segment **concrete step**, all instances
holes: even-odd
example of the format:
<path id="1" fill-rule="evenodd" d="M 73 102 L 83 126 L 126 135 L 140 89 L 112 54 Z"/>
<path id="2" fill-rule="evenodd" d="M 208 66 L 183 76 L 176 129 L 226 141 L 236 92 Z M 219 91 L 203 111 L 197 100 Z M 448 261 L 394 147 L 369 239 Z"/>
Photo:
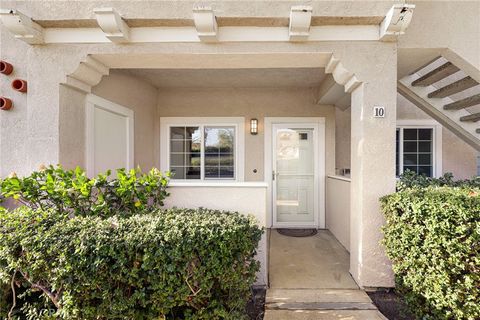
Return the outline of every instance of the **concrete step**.
<path id="1" fill-rule="evenodd" d="M 286 310 L 267 310 L 264 316 L 264 320 L 389 320 L 379 312 L 374 310 L 298 310 L 294 311 Z"/>
<path id="2" fill-rule="evenodd" d="M 378 310 L 364 291 L 360 290 L 332 289 L 267 289 L 265 309 L 268 310 Z"/>
<path id="3" fill-rule="evenodd" d="M 372 302 L 368 295 L 363 290 L 349 289 L 285 289 L 271 288 L 267 290 L 266 297 L 266 303 L 312 303 L 316 302 L 327 303 L 339 302 L 346 303 L 370 303 Z"/>

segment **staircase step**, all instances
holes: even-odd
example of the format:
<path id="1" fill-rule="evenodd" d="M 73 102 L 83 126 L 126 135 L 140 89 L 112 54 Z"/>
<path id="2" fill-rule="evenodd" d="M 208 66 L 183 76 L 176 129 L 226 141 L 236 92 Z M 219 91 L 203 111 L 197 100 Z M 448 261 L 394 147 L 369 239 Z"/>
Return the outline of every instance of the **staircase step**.
<path id="1" fill-rule="evenodd" d="M 412 86 L 427 86 L 439 81 L 461 70 L 450 62 L 446 62 L 446 63 L 431 71 L 412 82 Z"/>
<path id="2" fill-rule="evenodd" d="M 479 83 L 469 76 L 466 77 L 460 80 L 454 82 L 430 93 L 428 94 L 428 98 L 444 98 L 451 95 L 461 92 L 475 86 L 479 84 Z"/>
<path id="3" fill-rule="evenodd" d="M 464 99 L 460 100 L 444 105 L 443 109 L 448 110 L 457 110 L 470 107 L 475 105 L 480 104 L 480 94 L 476 94 L 476 95 L 471 96 Z"/>
<path id="4" fill-rule="evenodd" d="M 330 320 L 334 319 L 357 320 L 389 320 L 379 312 L 374 310 L 298 310 L 294 311 L 290 310 L 267 310 L 264 316 L 264 320 Z"/>
<path id="5" fill-rule="evenodd" d="M 368 295 L 363 290 L 351 289 L 268 289 L 266 295 L 266 303 L 312 303 L 316 302 L 327 303 L 337 302 L 346 303 L 370 303 L 372 302 Z"/>
<path id="6" fill-rule="evenodd" d="M 480 120 L 480 113 L 476 113 L 466 116 L 464 116 L 460 118 L 460 121 L 465 122 L 478 122 L 476 121 Z"/>

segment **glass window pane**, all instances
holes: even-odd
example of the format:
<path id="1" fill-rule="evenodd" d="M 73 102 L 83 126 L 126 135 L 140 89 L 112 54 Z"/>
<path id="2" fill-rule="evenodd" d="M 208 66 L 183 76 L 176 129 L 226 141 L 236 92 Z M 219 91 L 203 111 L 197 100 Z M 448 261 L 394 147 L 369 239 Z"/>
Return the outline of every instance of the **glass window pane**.
<path id="1" fill-rule="evenodd" d="M 217 166 L 211 167 L 213 166 L 206 166 L 205 169 L 205 178 L 218 178 L 219 176 L 219 167 Z"/>
<path id="2" fill-rule="evenodd" d="M 234 160 L 233 154 L 220 154 L 219 157 L 219 164 L 222 166 L 232 166 L 233 168 Z"/>
<path id="3" fill-rule="evenodd" d="M 185 127 L 171 127 L 170 130 L 170 139 L 173 140 L 181 140 L 185 139 Z"/>
<path id="4" fill-rule="evenodd" d="M 200 168 L 199 166 L 197 167 L 187 167 L 186 170 L 186 179 L 200 179 L 201 177 L 200 172 Z"/>
<path id="5" fill-rule="evenodd" d="M 418 169 L 417 173 L 420 174 L 427 175 L 425 176 L 431 177 L 432 175 L 432 167 L 430 166 L 419 166 Z"/>
<path id="6" fill-rule="evenodd" d="M 432 140 L 432 129 L 419 129 L 418 132 L 418 140 L 425 140 L 429 141 Z"/>
<path id="7" fill-rule="evenodd" d="M 185 164 L 185 160 L 184 153 L 180 153 L 178 154 L 171 154 L 170 157 L 170 165 L 173 166 L 184 166 Z"/>
<path id="8" fill-rule="evenodd" d="M 230 166 L 228 167 L 220 167 L 219 173 L 220 177 L 225 178 L 233 178 L 234 176 L 234 168 Z"/>
<path id="9" fill-rule="evenodd" d="M 186 132 L 185 139 L 188 140 L 193 140 L 199 142 L 200 142 L 201 136 L 200 130 L 199 127 L 186 127 Z"/>
<path id="10" fill-rule="evenodd" d="M 418 164 L 421 165 L 431 165 L 432 163 L 431 154 L 419 154 L 418 157 Z"/>
<path id="11" fill-rule="evenodd" d="M 404 172 L 406 172 L 408 170 L 412 171 L 416 173 L 418 173 L 417 166 L 404 166 Z"/>
<path id="12" fill-rule="evenodd" d="M 417 142 L 404 142 L 404 147 L 403 152 L 417 152 Z"/>
<path id="13" fill-rule="evenodd" d="M 185 154 L 185 165 L 190 166 L 200 166 L 201 164 L 201 160 L 200 153 L 189 153 Z"/>
<path id="14" fill-rule="evenodd" d="M 404 137 L 404 141 L 407 140 L 417 140 L 417 129 L 404 129 L 403 132 Z"/>
<path id="15" fill-rule="evenodd" d="M 183 167 L 170 167 L 170 170 L 172 174 L 172 179 L 185 179 L 185 168 Z"/>
<path id="16" fill-rule="evenodd" d="M 234 178 L 234 152 L 235 130 L 233 127 L 213 127 L 205 127 L 204 140 L 204 148 L 205 152 L 204 156 L 205 162 L 205 178 Z"/>
<path id="17" fill-rule="evenodd" d="M 171 141 L 170 144 L 170 152 L 177 152 L 175 153 L 181 152 L 185 152 L 185 141 L 181 140 L 177 140 L 179 141 Z"/>
<path id="18" fill-rule="evenodd" d="M 418 142 L 418 151 L 421 152 L 432 152 L 432 142 L 428 142 L 420 141 L 422 142 Z"/>
<path id="19" fill-rule="evenodd" d="M 414 165 L 417 164 L 417 154 L 404 154 L 404 158 L 403 156 L 404 162 L 404 166 L 410 165 Z"/>
<path id="20" fill-rule="evenodd" d="M 233 152 L 234 142 L 234 128 L 224 127 L 205 127 L 205 152 Z"/>
<path id="21" fill-rule="evenodd" d="M 220 164 L 219 161 L 219 157 L 218 153 L 206 153 L 205 156 L 205 165 L 208 166 L 217 166 Z"/>

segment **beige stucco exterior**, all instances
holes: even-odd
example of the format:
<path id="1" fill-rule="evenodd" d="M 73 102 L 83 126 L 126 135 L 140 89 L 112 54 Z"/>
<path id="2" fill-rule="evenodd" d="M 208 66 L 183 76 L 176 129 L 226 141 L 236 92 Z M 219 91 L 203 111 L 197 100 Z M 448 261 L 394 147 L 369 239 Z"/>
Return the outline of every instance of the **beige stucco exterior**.
<path id="1" fill-rule="evenodd" d="M 397 120 L 422 119 L 428 117 L 397 94 L 397 80 L 440 53 L 446 55 L 474 78 L 480 68 L 480 2 L 430 2 L 412 1 L 417 5 L 411 25 L 397 43 L 372 40 L 345 41 L 341 40 L 295 42 L 291 41 L 243 41 L 210 43 L 173 41 L 118 44 L 106 42 L 90 43 L 63 43 L 30 45 L 14 37 L 3 25 L 0 29 L 1 58 L 13 64 L 15 68 L 13 75 L 0 77 L 0 91 L 14 100 L 14 108 L 8 112 L 0 111 L 0 178 L 14 171 L 21 175 L 27 174 L 42 164 L 62 164 L 67 167 L 85 166 L 85 98 L 88 91 L 131 109 L 135 114 L 135 164 L 147 169 L 160 163 L 160 117 L 199 116 L 215 117 L 244 116 L 247 129 L 249 119 L 254 117 L 260 120 L 260 133 L 254 137 L 245 131 L 245 181 L 264 182 L 264 117 L 324 117 L 326 121 L 326 174 L 335 174 L 335 168 L 351 168 L 349 228 L 341 237 L 350 247 L 350 272 L 361 287 L 388 287 L 394 284 L 389 262 L 379 244 L 381 237 L 380 228 L 384 221 L 380 212 L 378 198 L 395 190 L 395 129 Z M 317 87 L 271 87 L 199 88 L 160 88 L 118 69 L 207 68 L 267 68 L 311 68 L 328 69 L 343 89 L 351 91 L 351 107 L 344 112 L 330 105 L 317 105 Z M 32 1 L 3 1 L 0 7 L 20 10 L 43 26 L 95 26 L 93 7 L 114 6 L 131 25 L 146 23 L 159 24 L 167 20 L 192 27 L 192 0 L 173 3 L 169 1 L 92 1 L 88 2 Z M 214 7 L 224 18 L 222 23 L 247 24 L 254 21 L 286 28 L 290 6 L 299 4 L 293 1 L 217 1 Z M 312 1 L 316 24 L 326 17 L 340 24 L 342 19 L 354 25 L 367 20 L 370 25 L 381 22 L 391 5 L 405 1 L 340 1 L 336 2 Z M 475 150 L 443 128 L 443 172 L 453 172 L 459 179 L 476 174 Z M 11 91 L 10 83 L 14 76 L 28 81 L 28 94 Z M 386 108 L 386 118 L 371 118 L 372 107 L 380 104 Z M 90 56 L 102 65 L 100 73 L 83 64 Z M 86 82 L 79 87 L 69 83 L 71 74 L 79 76 Z M 211 201 L 205 193 L 205 204 Z M 213 191 L 211 197 L 219 197 Z"/>

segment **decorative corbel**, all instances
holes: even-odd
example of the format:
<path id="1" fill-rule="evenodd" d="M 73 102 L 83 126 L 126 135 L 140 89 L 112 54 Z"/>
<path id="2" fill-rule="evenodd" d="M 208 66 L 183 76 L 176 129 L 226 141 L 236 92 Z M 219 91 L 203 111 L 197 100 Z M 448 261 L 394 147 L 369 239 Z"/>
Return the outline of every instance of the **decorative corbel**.
<path id="1" fill-rule="evenodd" d="M 99 61 L 95 59 L 88 55 L 85 60 L 81 62 L 75 71 L 67 76 L 63 84 L 70 87 L 87 93 L 91 93 L 91 88 L 96 85 L 101 81 L 104 76 L 109 74 L 109 68 Z"/>
<path id="2" fill-rule="evenodd" d="M 22 40 L 30 44 L 40 44 L 44 43 L 43 38 L 43 28 L 32 20 L 31 18 L 16 10 L 12 9 L 0 9 L 0 18 L 4 26 L 13 34 L 15 38 Z"/>
<path id="3" fill-rule="evenodd" d="M 194 21 L 198 36 L 201 41 L 208 42 L 213 42 L 217 41 L 217 31 L 218 27 L 214 11 L 213 11 L 212 7 L 208 6 L 195 5 L 193 9 L 193 15 Z"/>
<path id="4" fill-rule="evenodd" d="M 413 10 L 416 6 L 412 4 L 395 4 L 388 12 L 384 19 L 380 25 L 380 33 L 379 37 L 380 41 L 396 41 L 398 36 L 404 34 L 406 30 L 410 23 L 413 16 Z"/>
<path id="5" fill-rule="evenodd" d="M 129 27 L 119 14 L 114 8 L 95 8 L 94 12 L 96 16 L 97 23 L 110 41 L 118 43 L 129 42 L 130 32 Z"/>
<path id="6" fill-rule="evenodd" d="M 310 27 L 311 23 L 312 11 L 313 10 L 311 6 L 292 6 L 291 9 L 289 23 L 289 37 L 291 41 L 303 41 L 307 40 L 310 34 Z"/>

